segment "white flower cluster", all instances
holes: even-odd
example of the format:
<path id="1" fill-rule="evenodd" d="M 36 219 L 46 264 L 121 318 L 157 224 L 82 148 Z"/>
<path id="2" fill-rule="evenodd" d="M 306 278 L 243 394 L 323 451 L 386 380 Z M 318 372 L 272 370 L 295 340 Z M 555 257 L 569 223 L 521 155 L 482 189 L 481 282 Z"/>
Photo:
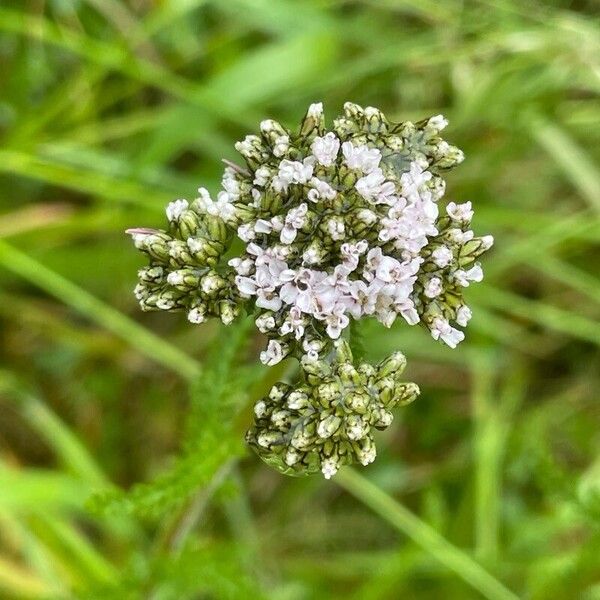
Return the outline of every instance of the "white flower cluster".
<path id="1" fill-rule="evenodd" d="M 372 315 L 389 328 L 399 315 L 412 326 L 423 321 L 434 337 L 453 347 L 465 336 L 450 325 L 450 318 L 458 325 L 466 324 L 466 306 L 460 306 L 460 314 L 440 302 L 450 287 L 463 286 L 481 279 L 481 267 L 457 268 L 460 249 L 474 237 L 462 228 L 449 235 L 448 245 L 436 244 L 448 219 L 439 219 L 438 201 L 443 197 L 446 185 L 439 172 L 462 160 L 462 153 L 437 136 L 447 122 L 440 115 L 396 133 L 378 110 L 346 104 L 344 117 L 337 120 L 333 131 L 324 131 L 321 104 L 311 105 L 301 129 L 310 133 L 296 136 L 271 119 L 261 124 L 262 137 L 250 136 L 236 146 L 244 157 L 251 172 L 247 178 L 235 173 L 249 188 L 245 207 L 253 217 L 238 219 L 237 236 L 247 244 L 244 254 L 229 261 L 236 272 L 235 283 L 241 296 L 253 300 L 260 313 L 256 325 L 271 338 L 260 359 L 272 366 L 293 351 L 312 361 L 320 354 L 314 347 L 328 348 L 328 341 L 338 339 L 351 320 Z M 473 216 L 469 205 L 448 204 L 448 216 L 462 226 Z M 381 132 L 373 136 L 373 122 Z"/>
<path id="2" fill-rule="evenodd" d="M 242 167 L 226 161 L 221 190 L 214 200 L 204 187 L 194 201 L 179 199 L 167 205 L 168 230 L 164 231 L 141 228 L 129 230 L 137 248 L 147 254 L 151 265 L 141 270 L 135 293 L 143 310 L 185 311 L 190 322 L 200 324 L 213 315 L 228 325 L 244 311 L 253 314 L 258 330 L 269 338 L 259 359 L 272 366 L 290 355 L 302 360 L 302 384 L 282 393 L 276 385 L 272 396 L 255 404 L 255 423 L 248 433 L 248 441 L 266 462 L 285 472 L 306 473 L 320 471 L 329 479 L 342 464 L 369 463 L 376 457 L 373 430 L 387 427 L 392 419 L 390 408 L 416 397 L 418 387 L 394 379 L 404 365 L 397 353 L 375 368 L 366 363 L 355 366 L 348 345 L 346 330 L 352 321 L 372 316 L 388 328 L 400 317 L 406 324 L 426 326 L 433 338 L 455 348 L 472 314 L 463 297 L 464 289 L 484 277 L 477 258 L 492 246 L 492 236 L 476 237 L 470 227 L 473 212 L 471 203 L 439 205 L 445 193 L 444 174 L 463 160 L 463 153 L 439 137 L 447 121 L 440 115 L 418 122 L 390 123 L 378 109 L 348 103 L 329 131 L 325 126 L 321 103 L 311 105 L 297 133 L 272 120 L 262 121 L 259 135 L 249 135 L 235 146 L 247 163 Z"/>

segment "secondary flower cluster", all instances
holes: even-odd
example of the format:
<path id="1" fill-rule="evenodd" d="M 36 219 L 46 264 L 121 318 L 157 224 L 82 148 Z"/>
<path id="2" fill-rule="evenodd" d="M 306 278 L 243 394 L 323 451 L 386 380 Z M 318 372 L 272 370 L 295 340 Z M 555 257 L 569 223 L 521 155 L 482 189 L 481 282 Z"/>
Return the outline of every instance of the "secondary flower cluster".
<path id="1" fill-rule="evenodd" d="M 415 399 L 419 392 L 417 384 L 401 382 L 400 376 L 406 364 L 405 357 L 398 351 L 376 366 L 363 362 L 355 367 L 347 341 L 338 344 L 332 364 L 314 363 L 304 369 L 305 382 L 296 387 L 281 383 L 274 385 L 268 397 L 260 400 L 254 406 L 256 422 L 246 435 L 247 441 L 267 463 L 284 473 L 295 475 L 321 471 L 328 480 L 341 466 L 356 463 L 367 465 L 374 461 L 377 454 L 372 429 L 383 430 L 391 424 L 393 417 L 391 411 L 395 406 L 407 404 Z"/>
<path id="2" fill-rule="evenodd" d="M 463 153 L 439 137 L 447 122 L 439 115 L 416 123 L 390 123 L 378 109 L 347 103 L 330 130 L 326 130 L 321 103 L 311 105 L 297 133 L 272 120 L 262 121 L 259 135 L 249 135 L 235 146 L 245 160 L 244 168 L 228 162 L 216 200 L 202 187 L 195 201 L 177 200 L 167 206 L 168 230 L 130 229 L 136 246 L 150 257 L 150 266 L 140 271 L 136 293 L 143 310 L 184 310 L 192 323 L 200 323 L 210 316 L 218 316 L 227 325 L 244 309 L 254 315 L 257 327 L 268 339 L 260 358 L 266 365 L 274 365 L 289 355 L 301 360 L 307 386 L 320 387 L 305 374 L 318 371 L 324 377 L 351 320 L 372 316 L 389 328 L 398 317 L 412 325 L 421 323 L 435 338 L 454 348 L 465 336 L 459 327 L 465 327 L 472 313 L 463 299 L 463 289 L 484 276 L 476 259 L 493 244 L 491 236 L 475 237 L 469 226 L 473 213 L 471 204 L 448 203 L 442 215 L 438 205 L 445 192 L 444 172 L 463 161 Z M 363 463 L 367 450 L 357 451 L 360 439 L 353 440 L 345 425 L 334 432 L 347 438 L 349 446 L 336 442 L 334 455 L 329 444 L 324 451 L 317 432 L 311 439 L 314 447 L 280 452 L 280 442 L 266 441 L 283 434 L 305 419 L 305 407 L 281 421 L 273 415 L 281 415 L 290 393 L 276 392 L 265 415 L 259 415 L 249 438 L 263 457 L 270 453 L 274 461 L 291 469 L 332 471 L 333 455 L 342 465 L 352 457 Z M 370 433 L 364 443 L 373 448 Z M 379 422 L 370 418 L 369 427 Z"/>

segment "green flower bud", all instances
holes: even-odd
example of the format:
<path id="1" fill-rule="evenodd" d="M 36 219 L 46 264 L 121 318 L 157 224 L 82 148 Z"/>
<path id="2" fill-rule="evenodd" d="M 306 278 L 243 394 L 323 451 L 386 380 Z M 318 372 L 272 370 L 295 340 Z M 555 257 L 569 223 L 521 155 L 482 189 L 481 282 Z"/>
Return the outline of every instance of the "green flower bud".
<path id="1" fill-rule="evenodd" d="M 395 388 L 395 382 L 393 378 L 388 376 L 388 377 L 379 377 L 375 383 L 375 388 L 379 391 L 379 396 L 383 405 L 385 406 L 389 405 L 392 401 L 394 396 Z"/>
<path id="2" fill-rule="evenodd" d="M 458 255 L 458 262 L 460 267 L 470 266 L 476 259 L 493 245 L 493 240 L 492 236 L 475 237 L 460 247 Z"/>
<path id="3" fill-rule="evenodd" d="M 311 105 L 301 123 L 300 130 L 300 136 L 301 136 L 309 140 L 313 138 L 317 135 L 321 135 L 324 130 L 324 122 L 323 107 L 321 103 L 317 103 Z"/>
<path id="4" fill-rule="evenodd" d="M 413 402 L 417 398 L 420 393 L 419 386 L 415 383 L 410 382 L 397 384 L 394 391 L 394 403 L 400 406 L 404 406 Z"/>
<path id="5" fill-rule="evenodd" d="M 155 231 L 151 233 L 137 232 L 137 230 L 129 230 L 134 232 L 132 235 L 136 248 L 144 252 L 153 259 L 163 262 L 168 261 L 170 255 L 169 252 L 169 244 L 172 239 L 169 235 L 163 232 Z"/>
<path id="6" fill-rule="evenodd" d="M 328 438 L 335 434 L 339 428 L 342 421 L 341 418 L 335 415 L 328 415 L 320 421 L 317 427 L 317 433 L 320 438 Z"/>
<path id="7" fill-rule="evenodd" d="M 345 396 L 345 402 L 349 409 L 356 413 L 360 415 L 366 414 L 369 406 L 370 400 L 369 395 L 363 392 L 357 391 L 349 393 Z"/>
<path id="8" fill-rule="evenodd" d="M 349 385 L 360 385 L 363 381 L 361 375 L 351 363 L 342 363 L 338 368 L 337 372 L 339 376 L 342 383 Z"/>
<path id="9" fill-rule="evenodd" d="M 226 289 L 228 282 L 215 271 L 210 271 L 200 279 L 200 287 L 202 295 L 207 298 L 214 298 L 218 295 L 220 291 Z"/>
<path id="10" fill-rule="evenodd" d="M 340 395 L 341 391 L 339 383 L 333 381 L 329 381 L 321 384 L 316 388 L 316 395 L 323 406 L 328 406 Z"/>
<path id="11" fill-rule="evenodd" d="M 164 281 L 164 270 L 162 266 L 152 266 L 143 268 L 138 271 L 138 277 L 141 282 L 154 283 L 160 283 Z"/>
<path id="12" fill-rule="evenodd" d="M 366 107 L 364 110 L 364 126 L 370 133 L 377 134 L 386 134 L 389 126 L 387 120 L 381 111 L 373 107 Z"/>
<path id="13" fill-rule="evenodd" d="M 203 266 L 215 267 L 218 263 L 220 257 L 224 250 L 224 247 L 221 243 L 203 238 L 188 237 L 186 242 L 188 250 L 193 262 Z"/>
<path id="14" fill-rule="evenodd" d="M 183 240 L 187 239 L 189 237 L 193 237 L 198 231 L 200 227 L 200 217 L 194 210 L 184 210 L 171 225 L 172 229 L 177 232 L 177 237 Z"/>
<path id="15" fill-rule="evenodd" d="M 216 305 L 215 314 L 220 317 L 221 321 L 226 325 L 231 324 L 239 315 L 241 311 L 239 304 L 233 301 L 229 300 L 220 300 Z"/>
<path id="16" fill-rule="evenodd" d="M 183 267 L 192 263 L 193 263 L 193 260 L 186 242 L 178 239 L 174 239 L 169 241 L 168 245 L 169 261 L 170 264 L 176 267 Z"/>
<path id="17" fill-rule="evenodd" d="M 390 376 L 395 377 L 401 374 L 404 370 L 406 366 L 406 357 L 400 352 L 395 352 L 378 365 L 378 378 L 384 378 Z"/>
<path id="18" fill-rule="evenodd" d="M 200 281 L 200 271 L 188 268 L 171 271 L 167 277 L 167 282 L 178 290 L 184 291 L 198 288 Z"/>

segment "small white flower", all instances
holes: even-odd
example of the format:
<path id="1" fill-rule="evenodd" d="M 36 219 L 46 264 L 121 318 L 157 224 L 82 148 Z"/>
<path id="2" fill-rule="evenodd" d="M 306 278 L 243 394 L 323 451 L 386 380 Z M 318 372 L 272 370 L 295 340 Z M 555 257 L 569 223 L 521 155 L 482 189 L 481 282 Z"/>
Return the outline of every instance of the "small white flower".
<path id="1" fill-rule="evenodd" d="M 282 126 L 276 121 L 272 119 L 266 119 L 261 121 L 259 126 L 262 133 L 268 133 L 275 130 L 280 131 Z"/>
<path id="2" fill-rule="evenodd" d="M 400 313 L 409 325 L 416 325 L 420 320 L 418 313 L 414 306 L 415 305 L 410 305 L 405 308 L 401 309 Z"/>
<path id="3" fill-rule="evenodd" d="M 209 193 L 206 189 L 202 187 L 198 189 L 199 195 L 196 202 L 200 210 L 212 216 L 217 216 L 226 221 L 231 221 L 235 216 L 235 206 L 231 203 L 231 199 L 228 193 L 224 191 L 219 192 L 216 202 L 212 200 Z"/>
<path id="4" fill-rule="evenodd" d="M 274 188 L 277 192 L 286 191 L 291 184 L 306 184 L 312 178 L 314 167 L 314 157 L 306 157 L 303 162 L 297 161 L 291 161 L 287 159 L 282 160 L 279 166 L 278 174 L 273 180 L 273 184 Z"/>
<path id="5" fill-rule="evenodd" d="M 283 347 L 281 343 L 276 340 L 269 340 L 266 350 L 260 353 L 260 361 L 264 364 L 268 366 L 272 366 L 280 362 L 285 356 Z"/>
<path id="6" fill-rule="evenodd" d="M 448 124 L 447 118 L 440 114 L 435 116 L 430 117 L 427 123 L 428 127 L 438 132 L 446 128 Z"/>
<path id="7" fill-rule="evenodd" d="M 175 305 L 174 301 L 169 299 L 163 298 L 161 298 L 157 301 L 156 306 L 158 309 L 167 311 L 172 309 L 176 306 Z"/>
<path id="8" fill-rule="evenodd" d="M 456 204 L 455 202 L 451 202 L 447 205 L 446 210 L 448 215 L 452 220 L 457 221 L 462 223 L 466 223 L 470 222 L 474 214 L 471 202 L 467 202 L 462 204 Z"/>
<path id="9" fill-rule="evenodd" d="M 166 208 L 166 215 L 169 221 L 173 222 L 177 221 L 184 211 L 188 209 L 188 204 L 187 200 L 183 199 L 179 199 L 169 203 Z"/>
<path id="10" fill-rule="evenodd" d="M 362 420 L 358 419 L 357 421 L 352 423 L 349 427 L 346 428 L 346 432 L 349 439 L 354 441 L 362 439 L 366 435 L 367 431 L 367 427 Z"/>
<path id="11" fill-rule="evenodd" d="M 338 339 L 343 331 L 349 324 L 349 317 L 343 313 L 343 308 L 341 308 L 328 315 L 324 319 L 327 326 L 326 331 L 330 338 L 334 339 Z"/>
<path id="12" fill-rule="evenodd" d="M 372 271 L 365 273 L 366 279 L 372 279 L 374 275 L 378 280 L 384 283 L 393 283 L 398 284 L 402 282 L 406 282 L 410 283 L 411 288 L 414 281 L 414 276 L 417 272 L 422 259 L 417 258 L 407 261 L 401 262 L 394 258 L 383 254 L 380 247 L 375 247 L 370 250 L 367 256 L 367 265 Z"/>
<path id="13" fill-rule="evenodd" d="M 290 142 L 289 136 L 285 135 L 281 135 L 276 138 L 274 143 L 273 150 L 273 154 L 277 157 L 281 157 L 286 154 L 289 148 Z"/>
<path id="14" fill-rule="evenodd" d="M 206 247 L 206 241 L 202 238 L 198 238 L 190 237 L 185 241 L 191 253 L 194 254 L 200 253 L 204 251 Z"/>
<path id="15" fill-rule="evenodd" d="M 307 116 L 310 117 L 317 119 L 321 117 L 323 114 L 323 103 L 321 102 L 317 102 L 319 103 L 314 103 L 310 104 L 310 105 L 307 112 Z"/>
<path id="16" fill-rule="evenodd" d="M 432 251 L 432 257 L 433 261 L 438 267 L 443 268 L 450 264 L 453 258 L 453 254 L 451 250 L 446 246 L 441 246 Z"/>
<path id="17" fill-rule="evenodd" d="M 302 257 L 303 263 L 306 265 L 315 265 L 320 263 L 323 258 L 321 252 L 319 252 L 318 248 L 313 245 L 311 245 L 303 252 Z"/>
<path id="18" fill-rule="evenodd" d="M 357 214 L 357 218 L 362 222 L 367 225 L 372 225 L 379 219 L 376 213 L 369 209 L 361 209 Z"/>
<path id="19" fill-rule="evenodd" d="M 381 152 L 376 148 L 369 148 L 366 144 L 355 146 L 350 142 L 343 142 L 342 149 L 346 164 L 349 168 L 358 170 L 366 174 L 370 173 L 378 167 L 381 160 Z"/>
<path id="20" fill-rule="evenodd" d="M 356 243 L 345 243 L 341 245 L 340 251 L 343 258 L 343 264 L 352 270 L 356 269 L 359 263 L 360 257 L 368 250 L 368 243 L 366 240 L 362 240 Z"/>
<path id="21" fill-rule="evenodd" d="M 324 166 L 331 166 L 336 159 L 340 146 L 340 142 L 336 135 L 332 132 L 328 132 L 325 136 L 315 138 L 311 146 L 311 150 L 317 161 Z"/>
<path id="22" fill-rule="evenodd" d="M 218 275 L 208 274 L 201 279 L 200 286 L 202 291 L 207 295 L 211 295 L 219 289 L 221 285 L 222 280 Z"/>
<path id="23" fill-rule="evenodd" d="M 260 187 L 265 187 L 270 179 L 271 177 L 271 172 L 269 168 L 265 166 L 261 166 L 255 171 L 254 176 L 253 184 Z"/>
<path id="24" fill-rule="evenodd" d="M 364 467 L 370 464 L 375 461 L 376 455 L 376 449 L 375 445 L 372 445 L 362 450 L 358 454 L 359 461 Z"/>
<path id="25" fill-rule="evenodd" d="M 349 287 L 348 294 L 343 297 L 341 301 L 348 313 L 356 319 L 360 318 L 364 315 L 368 315 L 373 314 L 377 300 L 378 291 L 380 289 L 378 285 L 371 284 L 367 285 L 364 280 L 357 280 L 349 282 Z"/>
<path id="26" fill-rule="evenodd" d="M 205 322 L 205 313 L 198 308 L 194 308 L 189 311 L 187 315 L 188 321 L 195 324 L 199 324 Z"/>
<path id="27" fill-rule="evenodd" d="M 299 307 L 302 312 L 311 313 L 314 311 L 315 301 L 314 286 L 322 277 L 319 272 L 304 268 L 302 268 L 297 271 L 290 270 L 284 271 L 281 275 L 281 280 L 287 280 L 282 286 L 280 290 L 279 295 L 282 301 L 287 304 L 294 304 Z"/>
<path id="28" fill-rule="evenodd" d="M 290 246 L 282 244 L 276 244 L 269 249 L 272 251 L 273 257 L 281 261 L 287 261 L 291 254 L 292 250 Z"/>
<path id="29" fill-rule="evenodd" d="M 255 147 L 259 142 L 258 136 L 254 135 L 247 135 L 242 141 L 238 141 L 234 146 L 237 151 L 244 156 L 249 156 L 253 151 Z"/>
<path id="30" fill-rule="evenodd" d="M 277 437 L 276 433 L 272 431 L 268 431 L 260 434 L 257 438 L 257 443 L 264 448 L 268 448 L 272 443 L 276 441 Z"/>
<path id="31" fill-rule="evenodd" d="M 259 400 L 254 406 L 254 412 L 257 418 L 261 418 L 265 416 L 267 411 L 266 403 L 262 400 Z"/>
<path id="32" fill-rule="evenodd" d="M 308 406 L 309 406 L 309 399 L 308 395 L 302 392 L 295 390 L 290 393 L 287 399 L 287 407 L 292 410 L 300 410 Z"/>
<path id="33" fill-rule="evenodd" d="M 220 217 L 227 222 L 232 222 L 235 218 L 236 214 L 236 210 L 231 197 L 227 192 L 222 191 L 217 194 L 217 201 L 215 205 L 216 214 Z"/>
<path id="34" fill-rule="evenodd" d="M 335 475 L 339 469 L 339 466 L 336 458 L 331 457 L 326 459 L 322 461 L 321 466 L 321 470 L 323 475 L 325 479 L 329 479 Z"/>
<path id="35" fill-rule="evenodd" d="M 309 340 L 305 339 L 302 344 L 302 348 L 305 353 L 302 358 L 303 362 L 313 363 L 319 360 L 319 352 L 323 349 L 323 344 L 318 340 Z"/>
<path id="36" fill-rule="evenodd" d="M 432 299 L 438 296 L 442 293 L 443 289 L 442 282 L 441 278 L 437 277 L 431 277 L 427 282 L 424 287 L 424 292 L 427 297 Z"/>
<path id="37" fill-rule="evenodd" d="M 345 235 L 345 227 L 344 220 L 340 217 L 335 216 L 328 219 L 327 224 L 327 231 L 330 236 L 332 240 L 337 241 L 344 239 Z"/>
<path id="38" fill-rule="evenodd" d="M 450 152 L 451 148 L 451 146 L 444 140 L 443 140 L 437 144 L 436 149 L 436 153 L 441 156 L 445 156 Z"/>
<path id="39" fill-rule="evenodd" d="M 141 300 L 146 297 L 147 291 L 145 284 L 137 283 L 134 289 L 134 296 L 135 296 L 137 300 Z"/>
<path id="40" fill-rule="evenodd" d="M 456 316 L 456 320 L 457 324 L 463 327 L 467 326 L 467 325 L 470 320 L 472 316 L 472 312 L 470 308 L 465 305 L 461 305 L 457 311 Z"/>
<path id="41" fill-rule="evenodd" d="M 256 234 L 253 227 L 250 223 L 244 223 L 238 227 L 237 232 L 238 237 L 243 241 L 247 243 L 256 238 Z"/>
<path id="42" fill-rule="evenodd" d="M 378 417 L 378 423 L 386 427 L 389 427 L 393 421 L 393 414 L 386 410 L 384 410 L 379 413 Z"/>
<path id="43" fill-rule="evenodd" d="M 481 240 L 482 246 L 484 250 L 488 250 L 489 249 L 493 246 L 494 242 L 494 237 L 491 235 L 485 235 L 480 238 Z"/>
<path id="44" fill-rule="evenodd" d="M 276 323 L 274 317 L 270 314 L 264 313 L 258 317 L 255 321 L 257 328 L 260 332 L 265 334 L 275 329 Z"/>
<path id="45" fill-rule="evenodd" d="M 426 164 L 422 164 L 417 161 L 413 161 L 408 172 L 403 173 L 400 179 L 402 190 L 402 195 L 408 200 L 412 202 L 417 202 L 422 199 L 425 185 L 428 182 L 432 179 L 432 173 L 426 170 Z"/>
<path id="46" fill-rule="evenodd" d="M 356 182 L 355 187 L 358 192 L 363 198 L 376 204 L 393 204 L 396 200 L 396 191 L 394 183 L 390 181 L 386 181 L 381 169 L 376 168 L 367 175 L 361 178 Z"/>
<path id="47" fill-rule="evenodd" d="M 280 241 L 284 244 L 291 244 L 295 239 L 297 235 L 297 230 L 304 226 L 306 222 L 306 218 L 308 207 L 306 203 L 302 203 L 298 207 L 290 209 L 285 218 L 283 227 L 280 234 Z"/>
<path id="48" fill-rule="evenodd" d="M 262 198 L 261 193 L 259 189 L 253 187 L 251 190 L 251 195 L 253 200 L 252 205 L 255 208 L 260 209 L 261 207 L 261 202 Z"/>
<path id="49" fill-rule="evenodd" d="M 298 340 L 302 338 L 304 334 L 306 322 L 302 312 L 299 307 L 293 306 L 290 310 L 286 319 L 282 325 L 279 331 L 282 335 L 293 334 L 296 340 Z"/>
<path id="50" fill-rule="evenodd" d="M 308 192 L 307 196 L 310 201 L 315 203 L 321 200 L 331 200 L 335 198 L 338 192 L 330 185 L 326 182 L 314 177 L 309 181 L 312 188 Z"/>
<path id="51" fill-rule="evenodd" d="M 279 410 L 274 412 L 271 416 L 271 421 L 276 428 L 281 429 L 285 426 L 290 414 L 288 410 Z"/>
<path id="52" fill-rule="evenodd" d="M 457 228 L 447 230 L 447 235 L 450 241 L 460 245 L 463 245 L 474 238 L 474 234 L 472 230 L 463 231 Z"/>
<path id="53" fill-rule="evenodd" d="M 478 282 L 482 281 L 483 277 L 483 272 L 481 266 L 477 264 L 467 271 L 461 269 L 457 270 L 453 273 L 453 277 L 457 284 L 463 287 L 468 287 L 471 282 Z"/>
<path id="54" fill-rule="evenodd" d="M 273 230 L 273 226 L 272 222 L 264 219 L 258 219 L 254 225 L 254 232 L 264 234 L 269 234 Z"/>
<path id="55" fill-rule="evenodd" d="M 237 180 L 236 173 L 234 169 L 230 167 L 226 167 L 223 176 L 221 184 L 223 188 L 228 194 L 232 202 L 233 201 L 238 200 L 241 192 L 240 185 L 239 181 Z"/>
<path id="56" fill-rule="evenodd" d="M 340 418 L 333 415 L 329 415 L 320 421 L 317 427 L 317 434 L 320 438 L 325 439 L 330 438 L 336 432 L 339 427 L 341 420 Z"/>
<path id="57" fill-rule="evenodd" d="M 464 333 L 450 326 L 449 321 L 441 317 L 436 317 L 433 321 L 430 327 L 432 337 L 436 340 L 440 339 L 444 342 L 451 348 L 455 348 L 464 338 Z"/>
<path id="58" fill-rule="evenodd" d="M 285 459 L 284 457 L 285 462 L 288 466 L 292 466 L 297 463 L 300 459 L 300 454 L 297 452 L 293 450 L 289 450 L 286 452 Z"/>
<path id="59" fill-rule="evenodd" d="M 169 273 L 167 277 L 167 283 L 173 286 L 177 286 L 183 284 L 184 282 L 183 274 L 178 270 Z"/>

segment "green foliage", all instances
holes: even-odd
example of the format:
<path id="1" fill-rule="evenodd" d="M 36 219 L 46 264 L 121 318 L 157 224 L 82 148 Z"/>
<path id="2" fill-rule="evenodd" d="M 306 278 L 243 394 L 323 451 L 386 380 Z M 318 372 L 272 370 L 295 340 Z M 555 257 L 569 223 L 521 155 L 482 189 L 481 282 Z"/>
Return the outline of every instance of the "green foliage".
<path id="1" fill-rule="evenodd" d="M 277 600 L 520 597 L 536 600 L 595 599 L 599 594 L 598 432 L 600 179 L 599 36 L 597 2 L 556 0 L 229 0 L 48 1 L 0 3 L 0 576 L 1 599 L 271 598 Z M 294 128 L 307 104 L 323 100 L 330 118 L 346 100 L 379 107 L 399 122 L 442 112 L 449 120 L 448 137 L 466 152 L 466 162 L 448 177 L 452 193 L 477 205 L 477 230 L 493 233 L 497 242 L 485 263 L 485 283 L 466 294 L 474 314 L 465 343 L 455 351 L 435 346 L 417 329 L 360 323 L 361 353 L 374 362 L 400 348 L 408 359 L 407 379 L 423 383 L 421 396 L 388 430 L 377 462 L 359 474 L 339 472 L 339 480 L 291 479 L 272 473 L 239 442 L 251 421 L 251 405 L 286 374 L 252 366 L 262 345 L 247 322 L 230 334 L 215 323 L 194 327 L 177 315 L 140 314 L 131 291 L 141 262 L 122 231 L 139 223 L 161 227 L 163 205 L 204 185 L 216 192 L 221 158 L 234 159 L 233 143 L 270 116 Z M 90 497 L 105 499 L 101 513 L 86 510 Z"/>
<path id="2" fill-rule="evenodd" d="M 173 464 L 149 483 L 136 484 L 129 492 L 110 491 L 91 499 L 90 507 L 93 511 L 116 515 L 124 513 L 156 518 L 170 514 L 187 502 L 195 491 L 208 485 L 219 470 L 225 467 L 242 454 L 244 449 L 236 426 L 236 418 L 243 407 L 247 405 L 249 397 L 248 389 L 263 369 L 258 366 L 245 366 L 239 362 L 248 338 L 249 327 L 253 324 L 248 319 L 241 323 L 237 323 L 218 336 L 207 350 L 207 356 L 201 375 L 190 385 L 190 404 L 186 414 L 181 449 Z"/>

